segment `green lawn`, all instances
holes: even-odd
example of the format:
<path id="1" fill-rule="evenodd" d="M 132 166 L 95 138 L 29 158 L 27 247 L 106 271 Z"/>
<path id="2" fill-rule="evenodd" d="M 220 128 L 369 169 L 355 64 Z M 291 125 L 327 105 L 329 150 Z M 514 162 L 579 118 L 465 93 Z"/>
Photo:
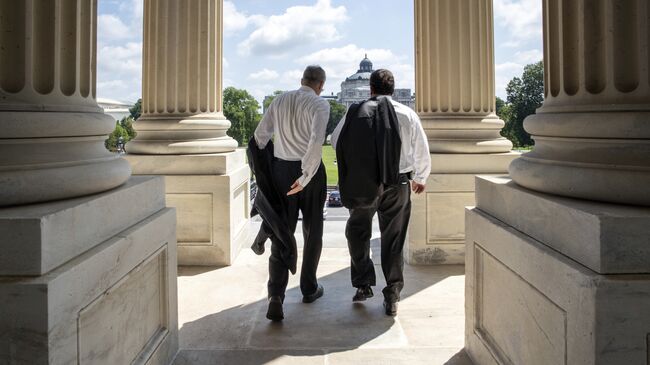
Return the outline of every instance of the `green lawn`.
<path id="1" fill-rule="evenodd" d="M 335 186 L 338 182 L 338 171 L 337 166 L 334 162 L 336 159 L 336 154 L 334 150 L 331 145 L 324 145 L 322 148 L 322 159 L 326 169 L 327 179 L 327 186 Z"/>

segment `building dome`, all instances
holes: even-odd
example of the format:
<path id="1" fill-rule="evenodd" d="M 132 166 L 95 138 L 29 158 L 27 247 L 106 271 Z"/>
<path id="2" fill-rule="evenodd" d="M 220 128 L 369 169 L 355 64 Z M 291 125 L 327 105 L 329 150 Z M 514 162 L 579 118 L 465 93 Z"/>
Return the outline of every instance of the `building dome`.
<path id="1" fill-rule="evenodd" d="M 360 63 L 360 67 L 358 73 L 365 72 L 372 72 L 373 70 L 373 65 L 371 61 L 367 58 L 367 53 L 364 58 Z"/>

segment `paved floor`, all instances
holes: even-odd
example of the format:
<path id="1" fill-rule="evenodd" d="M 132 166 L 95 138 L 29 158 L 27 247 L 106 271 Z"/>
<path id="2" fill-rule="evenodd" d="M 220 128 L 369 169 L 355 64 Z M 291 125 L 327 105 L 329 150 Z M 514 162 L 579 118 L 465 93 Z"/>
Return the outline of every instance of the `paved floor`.
<path id="1" fill-rule="evenodd" d="M 350 299 L 354 293 L 349 281 L 349 261 L 344 234 L 345 219 L 340 211 L 330 209 L 326 229 L 323 254 L 319 268 L 319 279 L 325 290 L 325 296 L 311 304 L 302 304 L 297 275 L 291 277 L 284 307 L 285 319 L 280 325 L 265 319 L 267 266 L 268 254 L 256 256 L 246 248 L 233 266 L 218 269 L 179 268 L 179 292 L 180 352 L 174 364 L 225 364 L 248 365 L 275 364 L 313 364 L 328 365 L 369 363 L 384 364 L 471 365 L 462 349 L 464 328 L 464 270 L 462 266 L 417 267 L 405 265 L 405 286 L 397 317 L 388 317 L 383 314 L 381 289 L 384 285 L 380 266 L 376 266 L 378 282 L 375 292 L 376 296 L 362 304 L 353 304 Z M 378 263 L 378 241 L 374 240 L 373 260 Z"/>

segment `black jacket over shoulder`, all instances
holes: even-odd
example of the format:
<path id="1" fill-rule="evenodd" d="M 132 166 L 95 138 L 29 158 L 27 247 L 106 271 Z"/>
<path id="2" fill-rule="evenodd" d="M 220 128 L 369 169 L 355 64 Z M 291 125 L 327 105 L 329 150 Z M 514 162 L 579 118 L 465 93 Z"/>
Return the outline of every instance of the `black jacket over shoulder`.
<path id="1" fill-rule="evenodd" d="M 398 185 L 401 147 L 401 140 L 399 134 L 399 122 L 390 98 L 380 96 L 350 106 L 343 126 L 337 142 L 336 152 L 339 175 L 339 187 L 343 205 L 349 209 L 370 207 L 381 193 L 385 185 Z"/>
<path id="2" fill-rule="evenodd" d="M 287 208 L 284 203 L 282 193 L 278 190 L 273 182 L 272 175 L 272 168 L 274 156 L 274 149 L 273 144 L 270 140 L 264 149 L 259 149 L 257 142 L 252 137 L 248 146 L 247 152 L 249 164 L 252 171 L 256 178 L 258 190 L 254 202 L 254 209 L 263 219 L 263 226 L 264 231 L 277 238 L 283 245 L 281 252 L 282 260 L 288 269 L 292 274 L 296 274 L 297 258 L 297 247 L 295 238 L 288 224 L 287 214 Z M 255 243 L 259 245 L 259 236 Z"/>

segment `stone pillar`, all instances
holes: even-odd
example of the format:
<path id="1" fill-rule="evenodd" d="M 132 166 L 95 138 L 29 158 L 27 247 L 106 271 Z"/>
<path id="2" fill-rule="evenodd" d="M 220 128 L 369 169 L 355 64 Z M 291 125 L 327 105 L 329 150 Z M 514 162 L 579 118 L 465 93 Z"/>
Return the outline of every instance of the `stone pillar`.
<path id="1" fill-rule="evenodd" d="M 635 205 L 650 205 L 650 100 L 650 66 L 648 50 L 648 10 L 646 1 L 602 1 L 566 2 L 546 1 L 545 6 L 545 102 L 536 114 L 525 121 L 525 129 L 534 136 L 535 146 L 533 151 L 514 161 L 510 168 L 511 177 L 520 185 L 538 191 L 585 199 Z"/>
<path id="2" fill-rule="evenodd" d="M 0 24 L 0 207 L 69 198 L 105 191 L 123 184 L 131 174 L 129 163 L 104 149 L 104 141 L 115 126 L 115 120 L 104 114 L 95 101 L 96 55 L 96 27 L 94 2 L 90 1 L 16 1 L 0 1 L 1 18 Z"/>
<path id="3" fill-rule="evenodd" d="M 250 172 L 246 163 L 244 150 L 238 148 L 237 142 L 225 134 L 231 124 L 222 113 L 222 52 L 223 0 L 144 0 L 143 82 L 143 114 L 134 125 L 138 136 L 127 144 L 128 158 L 136 175 L 165 175 L 168 205 L 177 208 L 178 214 L 179 265 L 230 265 L 246 240 L 249 214 L 249 184 Z"/>
<path id="4" fill-rule="evenodd" d="M 417 264 L 434 263 L 446 263 L 455 264 L 464 262 L 464 206 L 474 205 L 474 174 L 502 174 L 507 172 L 507 165 L 518 155 L 510 152 L 512 143 L 499 135 L 504 123 L 495 113 L 492 0 L 415 0 L 416 96 L 416 109 L 429 140 L 432 162 L 432 174 L 428 180 L 426 193 L 413 198 L 414 211 L 409 236 L 409 241 L 405 251 L 408 262 Z"/>
<path id="5" fill-rule="evenodd" d="M 178 349 L 175 220 L 174 210 L 165 207 L 163 178 L 130 176 L 128 162 L 106 151 L 104 141 L 116 122 L 104 114 L 95 101 L 97 0 L 0 0 L 0 207 L 0 321 L 0 364 L 58 364 L 91 363 L 121 364 L 142 363 L 165 365 L 172 361 Z"/>
<path id="6" fill-rule="evenodd" d="M 645 364 L 650 357 L 650 314 L 644 309 L 650 307 L 650 66 L 649 58 L 650 25 L 650 0 L 594 0 L 576 1 L 544 0 L 544 48 L 546 100 L 536 114 L 525 119 L 525 129 L 535 137 L 535 149 L 512 162 L 510 169 L 513 181 L 508 178 L 477 177 L 476 208 L 467 211 L 466 304 L 466 349 L 476 364 Z M 514 326 L 503 326 L 505 322 L 518 323 Z"/>

